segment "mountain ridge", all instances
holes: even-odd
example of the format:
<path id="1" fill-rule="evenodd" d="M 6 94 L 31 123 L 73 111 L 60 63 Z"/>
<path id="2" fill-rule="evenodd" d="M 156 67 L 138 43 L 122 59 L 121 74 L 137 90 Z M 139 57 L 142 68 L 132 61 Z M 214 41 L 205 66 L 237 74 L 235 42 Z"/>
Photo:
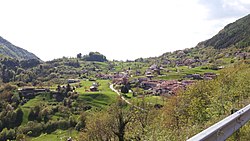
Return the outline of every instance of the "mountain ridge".
<path id="1" fill-rule="evenodd" d="M 248 14 L 248 15 L 239 19 L 234 22 L 227 25 L 215 35 L 211 38 L 201 42 L 197 44 L 199 45 L 203 45 L 206 47 L 211 46 L 217 49 L 227 48 L 230 47 L 234 46 L 240 48 L 242 48 L 250 46 L 250 14 Z"/>
<path id="2" fill-rule="evenodd" d="M 40 61 L 42 60 L 34 54 L 24 49 L 14 45 L 7 40 L 0 36 L 0 54 L 4 57 L 9 57 L 14 58 L 19 60 L 23 60 L 36 59 Z"/>

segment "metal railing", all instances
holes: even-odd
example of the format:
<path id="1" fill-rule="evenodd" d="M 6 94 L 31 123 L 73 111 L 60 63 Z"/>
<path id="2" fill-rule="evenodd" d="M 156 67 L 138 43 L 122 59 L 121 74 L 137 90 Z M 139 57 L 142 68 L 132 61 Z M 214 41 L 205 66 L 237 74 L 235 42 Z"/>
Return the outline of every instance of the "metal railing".
<path id="1" fill-rule="evenodd" d="M 201 132 L 186 141 L 224 141 L 245 124 L 250 120 L 250 103 L 249 105 L 243 108 L 231 115 L 220 121 L 212 126 Z"/>

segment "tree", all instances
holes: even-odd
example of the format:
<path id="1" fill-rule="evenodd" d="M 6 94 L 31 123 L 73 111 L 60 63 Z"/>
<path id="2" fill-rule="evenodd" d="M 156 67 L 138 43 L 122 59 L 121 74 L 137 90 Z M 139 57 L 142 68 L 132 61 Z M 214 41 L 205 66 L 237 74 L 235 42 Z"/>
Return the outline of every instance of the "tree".
<path id="1" fill-rule="evenodd" d="M 80 52 L 78 55 L 77 53 L 77 58 L 80 59 L 82 58 L 82 54 Z"/>
<path id="2" fill-rule="evenodd" d="M 14 140 L 16 137 L 16 133 L 14 129 L 10 129 L 10 131 L 9 129 L 6 135 L 6 138 L 10 140 Z"/>
<path id="3" fill-rule="evenodd" d="M 28 60 L 24 60 L 20 61 L 20 63 L 21 67 L 25 69 L 34 67 L 38 66 L 41 62 L 39 60 L 35 59 L 30 59 Z"/>
<path id="4" fill-rule="evenodd" d="M 113 133 L 118 137 L 119 141 L 124 141 L 125 139 L 125 130 L 127 125 L 134 120 L 133 113 L 133 109 L 132 108 L 128 110 L 128 109 L 124 107 L 126 107 L 126 103 L 120 99 L 119 99 L 117 103 L 110 107 L 109 111 L 110 117 L 110 118 L 112 122 L 109 123 L 109 127 L 110 126 Z"/>
<path id="5" fill-rule="evenodd" d="M 24 134 L 17 134 L 16 141 L 25 141 L 25 137 L 26 138 Z"/>
<path id="6" fill-rule="evenodd" d="M 11 70 L 6 68 L 6 66 L 3 66 L 2 73 L 2 79 L 4 83 L 8 83 L 8 82 L 12 81 L 13 78 L 15 73 Z"/>
<path id="7" fill-rule="evenodd" d="M 16 123 L 15 121 L 16 125 L 16 126 L 20 126 L 22 122 L 23 118 L 23 112 L 21 108 L 18 108 L 16 111 L 16 116 L 17 114 L 16 119 Z"/>
<path id="8" fill-rule="evenodd" d="M 83 58 L 84 60 L 89 61 L 93 61 L 104 62 L 108 61 L 105 56 L 101 54 L 98 52 L 90 52 L 89 55 L 85 55 Z"/>
<path id="9" fill-rule="evenodd" d="M 118 99 L 118 102 L 112 105 L 105 111 L 94 113 L 91 116 L 87 121 L 86 132 L 80 135 L 84 137 L 85 141 L 87 137 L 90 140 L 101 140 L 99 141 L 115 140 L 124 141 L 125 139 L 125 133 L 127 128 L 129 128 L 128 124 L 134 124 L 135 118 L 135 109 L 134 109 L 130 107 L 124 102 L 120 99 Z"/>
<path id="10" fill-rule="evenodd" d="M 71 91 L 71 87 L 70 84 L 67 84 L 66 89 L 66 94 Z"/>
<path id="11" fill-rule="evenodd" d="M 77 123 L 76 122 L 75 118 L 72 116 L 69 117 L 69 122 L 71 127 L 75 127 Z"/>
<path id="12" fill-rule="evenodd" d="M 53 111 L 47 107 L 45 108 L 39 112 L 39 118 L 40 116 L 42 120 L 43 118 L 44 123 L 47 123 L 49 120 L 49 114 Z"/>
<path id="13" fill-rule="evenodd" d="M 112 140 L 113 134 L 111 130 L 109 124 L 110 126 L 109 122 L 111 122 L 108 112 L 104 111 L 100 111 L 102 112 L 98 112 L 90 113 L 92 114 L 88 117 L 92 117 L 87 120 L 87 124 L 86 129 L 87 129 L 86 134 L 82 133 L 81 136 L 85 136 L 85 138 L 89 138 L 87 139 L 92 140 L 105 141 Z M 81 140 L 83 141 L 87 140 L 86 139 Z M 80 138 L 82 139 L 82 137 Z"/>
<path id="14" fill-rule="evenodd" d="M 82 112 L 78 120 L 78 122 L 75 128 L 76 130 L 80 131 L 80 130 L 85 128 L 86 126 L 86 113 L 84 112 Z"/>
<path id="15" fill-rule="evenodd" d="M 3 124 L 1 120 L 0 121 L 0 130 L 1 132 L 3 128 Z"/>
<path id="16" fill-rule="evenodd" d="M 121 85 L 121 92 L 124 93 L 128 93 L 129 91 L 129 89 L 127 85 L 123 85 L 122 87 Z"/>
<path id="17" fill-rule="evenodd" d="M 35 107 L 30 109 L 30 112 L 28 116 L 28 120 L 31 121 L 36 120 L 41 121 L 41 116 L 39 116 L 39 115 L 41 108 L 40 106 L 36 105 Z"/>
<path id="18" fill-rule="evenodd" d="M 7 128 L 4 128 L 0 133 L 0 140 L 4 141 L 7 140 L 6 135 L 8 131 Z"/>
<path id="19" fill-rule="evenodd" d="M 60 93 L 61 93 L 61 86 L 59 84 L 56 89 L 57 92 Z"/>

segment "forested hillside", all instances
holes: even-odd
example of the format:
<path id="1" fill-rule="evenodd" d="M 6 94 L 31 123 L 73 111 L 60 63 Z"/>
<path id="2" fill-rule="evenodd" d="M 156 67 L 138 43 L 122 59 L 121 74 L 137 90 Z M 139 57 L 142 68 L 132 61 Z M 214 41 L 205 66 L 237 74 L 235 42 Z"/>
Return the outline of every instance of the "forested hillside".
<path id="1" fill-rule="evenodd" d="M 210 39 L 206 41 L 199 43 L 206 46 L 211 46 L 217 49 L 219 49 L 231 47 L 235 47 L 240 48 L 249 47 L 250 45 L 250 26 L 249 28 L 250 22 L 250 15 L 248 15 L 240 19 L 233 23 L 229 24 L 216 35 Z"/>

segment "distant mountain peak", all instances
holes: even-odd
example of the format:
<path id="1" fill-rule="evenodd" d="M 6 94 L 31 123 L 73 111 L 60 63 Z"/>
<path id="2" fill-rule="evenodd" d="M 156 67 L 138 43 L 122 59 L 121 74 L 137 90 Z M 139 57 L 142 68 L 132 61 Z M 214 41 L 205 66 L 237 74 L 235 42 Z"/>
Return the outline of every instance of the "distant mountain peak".
<path id="1" fill-rule="evenodd" d="M 40 58 L 39 58 L 35 55 L 33 53 L 29 52 L 26 50 L 22 48 L 16 46 L 11 43 L 5 39 L 0 36 L 0 55 L 3 56 L 14 58 L 20 60 L 24 60 L 35 59 L 40 60 Z"/>

